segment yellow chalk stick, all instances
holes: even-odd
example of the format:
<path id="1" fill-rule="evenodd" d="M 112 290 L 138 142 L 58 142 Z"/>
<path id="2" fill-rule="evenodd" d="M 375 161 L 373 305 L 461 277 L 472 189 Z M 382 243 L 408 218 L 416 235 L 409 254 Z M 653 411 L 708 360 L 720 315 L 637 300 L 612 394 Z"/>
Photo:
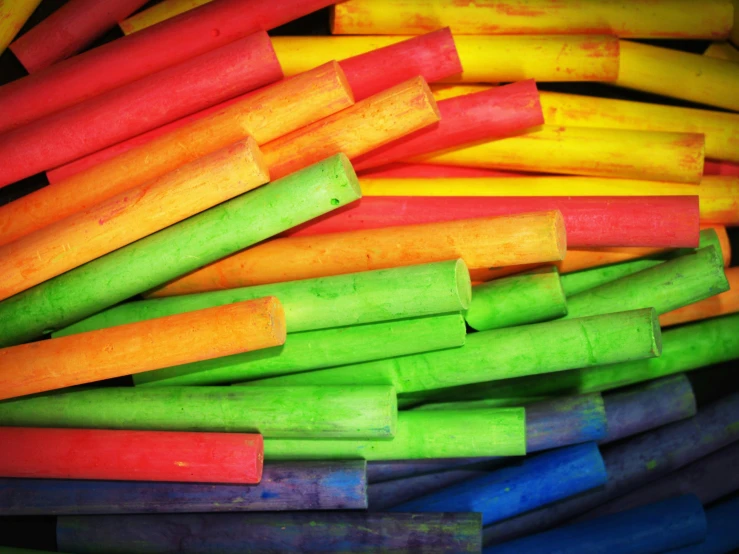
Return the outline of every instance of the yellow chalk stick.
<path id="1" fill-rule="evenodd" d="M 5 0 L 0 2 L 0 55 L 12 41 L 31 15 L 41 2 L 41 0 Z"/>
<path id="2" fill-rule="evenodd" d="M 131 34 L 135 32 L 180 14 L 212 1 L 210 0 L 165 0 L 153 6 L 134 15 L 119 23 L 121 29 L 125 35 Z"/>
<path id="3" fill-rule="evenodd" d="M 720 59 L 735 62 L 739 62 L 739 50 L 730 42 L 713 42 L 706 50 L 703 55 L 712 58 Z"/>

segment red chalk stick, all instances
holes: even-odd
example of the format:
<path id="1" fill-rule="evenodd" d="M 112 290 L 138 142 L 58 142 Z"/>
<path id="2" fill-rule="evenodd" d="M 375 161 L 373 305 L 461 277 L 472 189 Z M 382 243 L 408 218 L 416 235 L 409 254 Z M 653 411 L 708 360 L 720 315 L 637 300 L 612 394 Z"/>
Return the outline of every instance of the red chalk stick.
<path id="1" fill-rule="evenodd" d="M 120 21 L 126 18 L 145 4 L 147 0 L 70 0 L 53 13 L 14 42 L 9 47 L 29 73 L 34 73 L 70 56 L 78 52 Z"/>
<path id="2" fill-rule="evenodd" d="M 359 177 L 374 178 L 477 178 L 530 176 L 535 174 L 471 167 L 395 162 L 383 166 L 375 167 L 359 172 Z"/>
<path id="3" fill-rule="evenodd" d="M 266 32 L 262 31 L 97 97 L 44 118 L 0 136 L 0 187 L 39 172 L 55 167 L 223 101 L 282 78 L 282 72 Z"/>
<path id="4" fill-rule="evenodd" d="M 229 43 L 261 30 L 268 30 L 331 4 L 332 0 L 216 0 L 165 21 L 54 65 L 38 73 L 0 87 L 0 132 L 4 132 L 102 93 L 111 90 Z"/>
<path id="5" fill-rule="evenodd" d="M 437 102 L 442 117 L 439 123 L 400 139 L 353 160 L 353 165 L 357 171 L 385 165 L 392 162 L 485 139 L 505 137 L 520 131 L 543 123 L 543 115 L 535 82 L 532 79 L 475 93 L 455 97 Z"/>
<path id="6" fill-rule="evenodd" d="M 0 427 L 0 476 L 18 478 L 87 479 L 256 484 L 261 480 L 263 460 L 263 436 L 256 434 L 103 430 Z"/>
<path id="7" fill-rule="evenodd" d="M 710 160 L 706 159 L 704 162 L 704 175 L 716 175 L 739 176 L 739 163 L 736 163 L 728 161 Z"/>
<path id="8" fill-rule="evenodd" d="M 630 197 L 398 197 L 369 196 L 289 231 L 285 235 L 300 236 L 474 218 L 560 209 L 564 217 L 569 247 L 637 246 L 646 247 L 697 247 L 699 239 L 699 213 L 697 196 Z"/>

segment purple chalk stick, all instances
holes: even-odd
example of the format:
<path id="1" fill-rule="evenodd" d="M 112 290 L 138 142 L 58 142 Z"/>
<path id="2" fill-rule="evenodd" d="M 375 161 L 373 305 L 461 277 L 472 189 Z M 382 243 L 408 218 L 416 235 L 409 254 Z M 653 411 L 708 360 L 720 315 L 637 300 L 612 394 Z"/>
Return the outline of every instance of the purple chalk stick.
<path id="1" fill-rule="evenodd" d="M 429 554 L 480 553 L 481 517 L 476 513 L 380 514 L 357 512 L 272 512 L 267 513 L 94 516 L 67 516 L 58 518 L 57 541 L 60 549 L 81 554 L 152 554 L 176 552 L 192 554 L 233 554 L 298 552 L 302 554 L 351 552 L 359 554 L 399 552 L 421 552 Z"/>

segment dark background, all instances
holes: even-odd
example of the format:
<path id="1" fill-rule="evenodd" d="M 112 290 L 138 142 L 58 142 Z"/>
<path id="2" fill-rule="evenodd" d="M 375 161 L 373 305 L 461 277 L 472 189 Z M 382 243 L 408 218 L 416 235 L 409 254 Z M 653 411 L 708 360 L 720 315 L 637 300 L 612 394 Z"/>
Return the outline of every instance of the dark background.
<path id="1" fill-rule="evenodd" d="M 55 517 L 0 517 L 0 545 L 45 550 L 56 550 L 55 527 Z M 730 362 L 691 372 L 690 377 L 700 407 L 739 389 L 739 371 L 734 371 Z M 539 89 L 545 90 L 689 107 L 705 107 L 688 102 L 596 83 L 539 83 Z M 324 9 L 270 31 L 269 35 L 330 35 L 328 9 Z M 41 188 L 48 184 L 44 174 L 38 174 L 0 189 L 0 206 Z M 0 55 L 0 86 L 28 74 L 9 49 Z M 694 53 L 702 53 L 709 46 L 709 41 L 661 40 L 646 40 L 642 42 Z M 66 0 L 43 0 L 21 31 L 19 36 L 40 22 L 64 4 Z M 122 32 L 116 27 L 108 32 L 89 48 L 99 46 L 123 36 Z M 739 259 L 739 228 L 731 228 L 729 232 L 732 248 Z M 125 378 L 106 383 L 119 385 L 129 383 Z M 0 454 L 6 448 L 11 449 L 12 445 L 0 444 Z M 151 0 L 142 10 L 158 2 Z M 738 265 L 735 257 L 732 261 L 732 266 Z M 711 106 L 712 110 L 723 111 Z"/>

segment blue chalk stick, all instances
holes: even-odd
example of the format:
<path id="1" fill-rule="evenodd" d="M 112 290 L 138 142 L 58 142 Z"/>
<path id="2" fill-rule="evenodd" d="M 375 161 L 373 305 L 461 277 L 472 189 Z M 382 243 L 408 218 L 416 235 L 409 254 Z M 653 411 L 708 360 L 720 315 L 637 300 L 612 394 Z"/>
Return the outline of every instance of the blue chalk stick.
<path id="1" fill-rule="evenodd" d="M 705 541 L 698 544 L 669 551 L 670 554 L 726 554 L 739 548 L 739 497 L 735 497 L 715 505 L 706 510 L 707 524 L 707 535 Z"/>

